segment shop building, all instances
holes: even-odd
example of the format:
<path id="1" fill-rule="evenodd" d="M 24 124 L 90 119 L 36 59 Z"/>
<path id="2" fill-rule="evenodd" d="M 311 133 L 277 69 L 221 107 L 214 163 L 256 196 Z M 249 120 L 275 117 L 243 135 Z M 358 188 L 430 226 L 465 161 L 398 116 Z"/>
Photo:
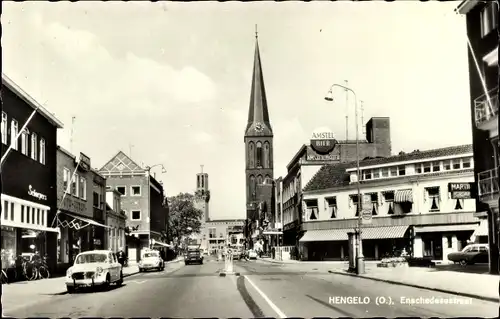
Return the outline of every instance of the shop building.
<path id="1" fill-rule="evenodd" d="M 211 220 L 206 223 L 206 225 L 208 232 L 208 253 L 211 255 L 215 255 L 219 250 L 223 250 L 227 245 L 229 243 L 231 243 L 229 235 L 231 231 L 231 233 L 236 229 L 240 229 L 243 233 L 243 226 L 245 221 L 237 219 L 225 219 L 223 220 Z M 244 239 L 242 238 L 238 240 L 240 240 L 240 244 L 244 244 Z"/>
<path id="2" fill-rule="evenodd" d="M 287 166 L 287 173 L 283 178 L 282 212 L 283 214 L 283 246 L 297 246 L 299 240 L 302 235 L 301 228 L 305 213 L 302 208 L 303 195 L 302 192 L 303 188 L 320 169 L 323 165 L 355 161 L 356 157 L 356 140 L 342 140 L 334 141 L 335 147 L 329 152 L 325 154 L 318 153 L 313 147 L 314 133 L 310 144 L 302 146 Z M 370 158 L 387 157 L 391 156 L 391 145 L 390 118 L 386 117 L 373 117 L 366 124 L 366 134 L 365 139 L 359 141 L 360 158 Z"/>
<path id="3" fill-rule="evenodd" d="M 121 194 L 117 190 L 112 188 L 108 186 L 106 193 L 106 203 L 107 207 L 106 212 L 106 225 L 110 227 L 107 230 L 107 240 L 105 244 L 106 249 L 116 252 L 125 247 L 125 232 L 126 222 L 127 216 L 121 208 Z"/>
<path id="4" fill-rule="evenodd" d="M 495 256 L 499 255 L 499 194 L 499 162 L 498 115 L 499 106 L 498 83 L 499 70 L 498 59 L 498 32 L 499 12 L 498 1 L 477 1 L 467 0 L 461 2 L 455 11 L 466 16 L 466 27 L 468 39 L 470 43 L 468 50 L 471 120 L 475 168 L 475 180 L 478 185 L 477 209 L 478 215 L 482 220 L 482 235 L 488 235 L 490 251 L 490 255 Z M 490 258 L 490 273 L 498 275 L 499 263 L 498 258 Z"/>
<path id="5" fill-rule="evenodd" d="M 167 248 L 166 238 L 168 211 L 168 205 L 165 200 L 164 190 L 162 184 L 155 179 L 150 173 L 150 167 L 141 167 L 120 150 L 115 156 L 102 167 L 99 171 L 105 178 L 110 189 L 116 189 L 121 195 L 121 207 L 127 216 L 126 225 L 126 236 L 125 251 L 128 256 L 130 262 L 136 262 L 140 260 L 143 254 L 147 249 L 154 248 L 161 250 Z"/>
<path id="6" fill-rule="evenodd" d="M 377 260 L 384 257 L 396 255 L 404 250 L 412 256 L 446 261 L 448 254 L 461 249 L 474 238 L 474 232 L 480 227 L 479 220 L 475 215 L 474 182 L 474 165 L 472 144 L 424 151 L 416 151 L 386 158 L 364 160 L 360 162 L 362 196 L 358 201 L 356 166 L 356 162 L 327 165 L 321 168 L 304 189 L 304 199 L 302 203 L 305 213 L 303 227 L 304 235 L 300 240 L 299 250 L 304 260 L 342 260 L 348 257 L 348 232 L 354 232 L 358 224 L 357 204 L 361 202 L 363 210 L 369 214 L 369 222 L 362 225 L 363 251 L 366 260 Z"/>
<path id="7" fill-rule="evenodd" d="M 51 225 L 57 209 L 56 171 L 57 167 L 56 160 L 57 138 L 58 129 L 63 128 L 63 124 L 51 113 L 25 92 L 10 79 L 2 73 L 2 112 L 1 135 L 2 166 L 1 221 L 1 236 L 2 268 L 9 268 L 12 264 L 14 258 L 24 253 L 32 253 L 39 252 L 42 256 L 47 255 L 50 268 L 55 267 L 57 259 L 57 229 Z M 18 139 L 15 138 L 29 120 L 29 122 Z M 6 155 L 7 151 L 12 144 L 12 150 Z"/>
<path id="8" fill-rule="evenodd" d="M 91 168 L 91 162 L 89 157 L 81 152 L 77 157 L 58 145 L 57 150 L 57 170 L 58 212 L 55 219 L 60 232 L 58 243 L 58 262 L 62 267 L 71 265 L 78 254 L 82 252 L 97 249 L 103 249 L 103 245 L 107 226 L 104 218 L 105 206 L 105 195 L 106 179 Z"/>

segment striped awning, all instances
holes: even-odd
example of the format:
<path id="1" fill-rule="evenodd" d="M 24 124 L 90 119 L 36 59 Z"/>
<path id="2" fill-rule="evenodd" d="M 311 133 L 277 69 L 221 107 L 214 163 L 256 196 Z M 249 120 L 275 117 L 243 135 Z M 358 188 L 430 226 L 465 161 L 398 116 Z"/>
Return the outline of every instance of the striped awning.
<path id="1" fill-rule="evenodd" d="M 362 239 L 372 240 L 381 239 L 390 239 L 403 238 L 408 230 L 409 226 L 388 226 L 384 227 L 366 227 L 362 228 L 361 232 L 362 236 Z"/>
<path id="2" fill-rule="evenodd" d="M 397 203 L 405 203 L 403 202 L 413 203 L 413 200 L 412 189 L 406 189 L 404 190 L 397 190 L 395 193 L 394 198 L 394 202 Z"/>
<path id="3" fill-rule="evenodd" d="M 473 236 L 488 236 L 488 221 L 486 220 L 481 220 L 479 225 L 477 227 L 473 234 Z"/>
<path id="4" fill-rule="evenodd" d="M 465 224 L 445 225 L 441 225 L 419 226 L 415 226 L 414 231 L 415 229 L 415 233 L 420 233 L 441 232 L 446 232 L 467 231 L 474 231 L 478 226 L 477 222 L 474 224 Z"/>
<path id="5" fill-rule="evenodd" d="M 347 233 L 355 231 L 352 229 L 330 229 L 326 230 L 308 230 L 298 242 L 307 242 L 328 241 L 347 241 L 348 237 Z"/>

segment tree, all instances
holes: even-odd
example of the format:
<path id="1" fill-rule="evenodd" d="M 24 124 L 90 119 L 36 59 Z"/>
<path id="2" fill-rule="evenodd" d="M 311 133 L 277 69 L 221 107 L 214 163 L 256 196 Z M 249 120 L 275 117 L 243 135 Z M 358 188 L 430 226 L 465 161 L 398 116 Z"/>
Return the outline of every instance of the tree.
<path id="1" fill-rule="evenodd" d="M 169 210 L 168 231 L 168 238 L 178 247 L 181 243 L 182 238 L 190 235 L 193 233 L 199 233 L 201 226 L 202 211 L 194 206 L 194 202 L 195 198 L 194 195 L 187 193 L 181 193 L 168 199 Z"/>

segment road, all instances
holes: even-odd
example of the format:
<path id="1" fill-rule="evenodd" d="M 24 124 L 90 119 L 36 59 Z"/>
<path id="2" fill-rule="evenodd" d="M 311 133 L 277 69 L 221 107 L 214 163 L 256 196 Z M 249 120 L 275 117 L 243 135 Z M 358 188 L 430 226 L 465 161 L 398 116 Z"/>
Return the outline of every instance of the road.
<path id="1" fill-rule="evenodd" d="M 285 265 L 272 264 L 259 261 L 235 262 L 235 271 L 240 272 L 241 276 L 219 277 L 219 271 L 223 268 L 223 264 L 209 258 L 203 265 L 193 265 L 185 266 L 181 262 L 163 272 L 140 273 L 126 278 L 123 287 L 113 287 L 107 291 L 85 292 L 51 296 L 23 309 L 18 309 L 4 315 L 14 317 L 181 317 L 185 318 L 204 317 L 217 317 L 221 318 L 238 317 L 394 317 L 402 316 L 429 317 L 496 317 L 498 310 L 498 304 L 474 299 L 468 305 L 412 305 L 400 304 L 401 296 L 412 298 L 461 298 L 456 296 L 424 290 L 387 284 L 359 278 L 324 273 L 300 272 L 295 268 L 291 269 Z M 360 297 L 371 302 L 367 304 L 349 304 L 338 302 L 330 302 L 333 297 Z M 392 298 L 393 305 L 375 305 L 375 299 L 381 296 Z"/>

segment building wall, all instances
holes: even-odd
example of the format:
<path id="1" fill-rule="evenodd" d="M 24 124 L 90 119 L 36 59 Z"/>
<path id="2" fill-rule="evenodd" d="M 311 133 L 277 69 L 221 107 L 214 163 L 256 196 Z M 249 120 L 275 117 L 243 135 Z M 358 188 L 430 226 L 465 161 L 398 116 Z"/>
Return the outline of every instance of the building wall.
<path id="1" fill-rule="evenodd" d="M 150 194 L 150 206 L 151 210 L 150 221 L 150 230 L 159 233 L 166 232 L 167 222 L 167 210 L 164 206 L 164 199 L 163 188 L 161 184 L 152 179 L 151 181 Z"/>
<path id="2" fill-rule="evenodd" d="M 111 176 L 107 177 L 107 185 L 112 187 L 112 189 L 118 189 L 118 187 L 126 187 L 126 193 L 121 198 L 121 208 L 126 212 L 127 218 L 127 226 L 134 228 L 139 226 L 138 230 L 149 230 L 150 225 L 149 220 L 149 185 L 147 176 L 141 175 L 129 176 L 123 175 L 122 177 L 118 176 Z M 136 196 L 132 195 L 131 188 L 133 186 L 141 186 L 141 196 Z M 132 219 L 132 211 L 137 210 L 141 211 L 141 216 L 140 220 L 136 220 Z"/>
<path id="3" fill-rule="evenodd" d="M 467 183 L 475 181 L 473 174 L 470 170 L 466 175 L 424 179 L 419 181 L 409 182 L 406 181 L 392 182 L 388 185 L 362 185 L 361 194 L 377 193 L 379 198 L 379 205 L 377 216 L 373 216 L 374 219 L 388 216 L 389 204 L 383 200 L 382 191 L 395 191 L 399 190 L 412 189 L 413 195 L 413 203 L 412 212 L 404 215 L 421 214 L 429 213 L 429 209 L 431 203 L 429 199 L 425 194 L 425 188 L 438 186 L 440 190 L 441 203 L 439 213 L 449 213 L 458 211 L 455 208 L 456 200 L 450 198 L 450 194 L 448 191 L 448 183 Z M 334 192 L 330 192 L 314 194 L 304 194 L 304 200 L 317 199 L 318 201 L 319 218 L 314 221 L 338 220 L 343 219 L 356 219 L 356 208 L 349 196 L 357 193 L 354 185 L 346 189 L 342 189 Z M 337 200 L 337 217 L 331 219 L 326 198 L 335 196 Z M 461 211 L 470 212 L 475 212 L 476 208 L 474 199 L 465 199 L 463 203 Z M 306 213 L 306 221 L 309 222 L 309 217 Z"/>

